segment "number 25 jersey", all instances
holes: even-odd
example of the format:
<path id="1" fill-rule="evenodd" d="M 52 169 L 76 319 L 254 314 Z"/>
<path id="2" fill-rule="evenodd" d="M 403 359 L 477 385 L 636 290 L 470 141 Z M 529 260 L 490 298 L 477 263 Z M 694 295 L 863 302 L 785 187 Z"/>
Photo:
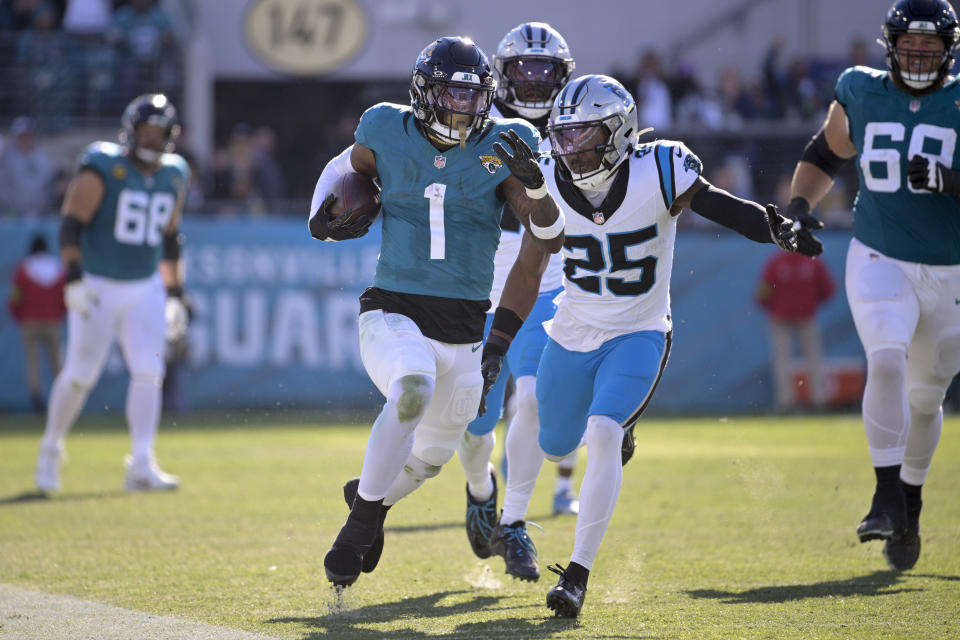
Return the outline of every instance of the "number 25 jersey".
<path id="1" fill-rule="evenodd" d="M 644 330 L 671 331 L 669 288 L 677 218 L 669 213 L 674 200 L 694 183 L 702 169 L 701 161 L 681 142 L 660 140 L 638 147 L 621 166 L 603 203 L 594 208 L 572 183 L 561 181 L 552 158 L 541 159 L 548 188 L 565 214 L 565 240 L 563 249 L 564 285 L 556 314 L 548 329 L 549 336 L 567 350 L 585 352 L 597 349 L 605 342 L 621 335 Z"/>

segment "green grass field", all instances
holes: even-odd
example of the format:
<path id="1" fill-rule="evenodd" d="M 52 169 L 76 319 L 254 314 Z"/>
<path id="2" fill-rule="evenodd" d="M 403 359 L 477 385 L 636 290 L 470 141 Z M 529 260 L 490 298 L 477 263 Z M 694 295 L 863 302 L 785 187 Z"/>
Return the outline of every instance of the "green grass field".
<path id="1" fill-rule="evenodd" d="M 960 638 L 960 418 L 948 419 L 924 495 L 923 554 L 915 570 L 901 575 L 887 570 L 879 542 L 859 545 L 853 529 L 868 508 L 874 478 L 859 419 L 854 417 L 646 420 L 637 429 L 637 455 L 626 468 L 620 501 L 591 576 L 585 607 L 578 621 L 553 619 L 543 600 L 555 581 L 545 566 L 569 561 L 575 519 L 550 517 L 553 468 L 546 465 L 528 516 L 545 530 L 531 529 L 544 575 L 536 585 L 512 581 L 499 558 L 480 561 L 471 554 L 463 529 L 464 477 L 456 459 L 434 480 L 393 509 L 387 521 L 385 555 L 375 574 L 364 574 L 339 602 L 323 576 L 322 558 L 346 515 L 340 485 L 359 472 L 368 428 L 276 422 L 199 417 L 164 425 L 158 444 L 160 464 L 183 479 L 183 489 L 171 494 L 127 494 L 121 490 L 128 438 L 121 425 L 85 417 L 68 439 L 63 492 L 48 500 L 28 500 L 41 423 L 8 417 L 0 419 L 0 583 L 291 639 L 336 638 L 915 638 Z"/>

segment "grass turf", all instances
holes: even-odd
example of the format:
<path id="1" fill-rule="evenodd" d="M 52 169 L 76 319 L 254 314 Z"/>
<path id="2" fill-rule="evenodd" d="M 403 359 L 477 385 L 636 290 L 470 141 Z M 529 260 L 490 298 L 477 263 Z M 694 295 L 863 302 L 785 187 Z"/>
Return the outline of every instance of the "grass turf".
<path id="1" fill-rule="evenodd" d="M 483 561 L 472 556 L 463 530 L 464 478 L 457 461 L 390 512 L 382 564 L 338 598 L 323 577 L 322 558 L 346 516 L 340 485 L 360 469 L 368 428 L 298 425 L 285 420 L 205 417 L 164 425 L 157 445 L 161 466 L 184 479 L 181 491 L 167 494 L 123 493 L 123 458 L 129 440 L 122 426 L 84 417 L 67 441 L 69 459 L 63 468 L 64 491 L 49 500 L 29 499 L 40 423 L 8 416 L 0 421 L 0 582 L 288 638 L 815 638 L 956 638 L 960 631 L 960 439 L 955 438 L 960 419 L 948 419 L 924 494 L 923 553 L 915 570 L 902 574 L 888 571 L 877 542 L 859 545 L 853 529 L 870 504 L 873 476 L 861 427 L 856 417 L 746 418 L 642 421 L 637 430 L 637 454 L 626 468 L 620 499 L 592 573 L 584 609 L 578 621 L 552 619 L 543 601 L 555 578 L 546 564 L 569 561 L 576 519 L 550 516 L 553 470 L 546 464 L 528 515 L 545 529 L 531 529 L 544 575 L 536 585 L 510 580 L 499 557 Z"/>

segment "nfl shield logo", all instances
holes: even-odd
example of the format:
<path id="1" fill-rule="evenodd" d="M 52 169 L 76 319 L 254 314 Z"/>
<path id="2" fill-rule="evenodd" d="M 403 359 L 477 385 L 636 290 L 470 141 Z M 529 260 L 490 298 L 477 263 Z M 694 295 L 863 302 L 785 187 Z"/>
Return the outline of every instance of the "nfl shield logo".
<path id="1" fill-rule="evenodd" d="M 434 164 L 437 169 L 444 169 L 446 162 L 446 157 L 440 155 L 435 156 Z"/>
<path id="2" fill-rule="evenodd" d="M 605 222 L 605 217 L 603 213 L 599 211 L 595 211 L 593 214 L 593 220 L 596 224 L 601 225 Z"/>
<path id="3" fill-rule="evenodd" d="M 912 99 L 909 105 L 909 110 L 914 113 L 918 112 L 921 106 L 920 100 Z"/>

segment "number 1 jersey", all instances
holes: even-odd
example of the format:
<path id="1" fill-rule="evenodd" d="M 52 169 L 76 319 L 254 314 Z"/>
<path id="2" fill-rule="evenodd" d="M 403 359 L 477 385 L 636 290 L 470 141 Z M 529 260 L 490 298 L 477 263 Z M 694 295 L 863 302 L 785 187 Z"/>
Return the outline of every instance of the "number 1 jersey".
<path id="1" fill-rule="evenodd" d="M 494 256 L 500 235 L 501 202 L 496 187 L 511 174 L 491 147 L 496 141 L 509 148 L 497 134 L 513 128 L 533 150 L 540 145 L 540 135 L 530 124 L 518 119 L 490 120 L 483 130 L 473 133 L 462 150 L 458 145 L 444 151 L 437 150 L 418 129 L 411 107 L 381 102 L 365 111 L 356 130 L 356 141 L 374 151 L 381 187 L 383 234 L 374 283 L 375 287 L 394 292 L 487 302 L 490 294 L 494 267 Z"/>
<path id="2" fill-rule="evenodd" d="M 553 158 L 540 159 L 548 188 L 565 214 L 564 287 L 555 317 L 548 327 L 549 336 L 569 351 L 593 351 L 609 340 L 628 333 L 647 330 L 671 331 L 669 286 L 672 269 L 676 219 L 669 210 L 677 196 L 690 188 L 701 172 L 701 161 L 681 142 L 660 140 L 638 147 L 621 166 L 603 203 L 596 208 L 570 183 L 559 178 Z"/>

